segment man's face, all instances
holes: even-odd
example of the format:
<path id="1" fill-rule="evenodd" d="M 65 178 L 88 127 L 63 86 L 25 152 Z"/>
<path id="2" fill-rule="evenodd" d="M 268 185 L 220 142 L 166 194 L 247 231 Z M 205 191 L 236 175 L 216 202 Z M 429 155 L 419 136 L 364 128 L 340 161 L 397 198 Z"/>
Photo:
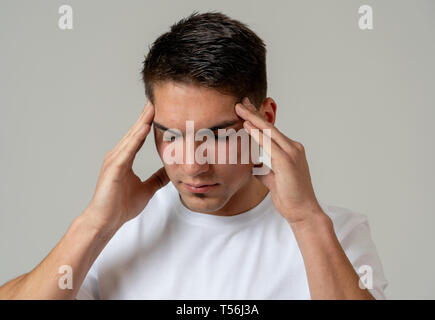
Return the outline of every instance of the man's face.
<path id="1" fill-rule="evenodd" d="M 234 195 L 240 194 L 249 184 L 253 180 L 252 171 L 253 164 L 250 159 L 248 164 L 241 164 L 240 149 L 240 137 L 236 147 L 237 157 L 237 164 L 230 164 L 227 159 L 226 164 L 221 164 L 216 160 L 215 164 L 209 163 L 199 164 L 192 153 L 193 164 L 187 164 L 186 157 L 188 151 L 186 147 L 186 121 L 194 121 L 194 132 L 204 129 L 215 128 L 214 132 L 217 137 L 217 128 L 233 129 L 237 132 L 243 128 L 243 121 L 236 115 L 234 107 L 238 101 L 235 97 L 223 94 L 216 90 L 189 84 L 184 84 L 168 81 L 154 86 L 155 105 L 154 130 L 155 141 L 157 150 L 164 164 L 168 176 L 180 194 L 184 204 L 193 211 L 204 212 L 212 212 L 222 209 Z M 163 140 L 165 129 L 178 129 L 183 135 L 183 159 L 182 164 L 167 164 L 163 159 L 164 149 L 171 143 L 178 143 Z M 229 138 L 220 142 L 226 145 L 226 152 L 229 153 Z M 193 152 L 204 142 L 195 140 Z M 191 187 L 195 186 L 208 185 L 197 189 Z M 217 141 L 216 142 L 216 159 L 218 154 Z"/>

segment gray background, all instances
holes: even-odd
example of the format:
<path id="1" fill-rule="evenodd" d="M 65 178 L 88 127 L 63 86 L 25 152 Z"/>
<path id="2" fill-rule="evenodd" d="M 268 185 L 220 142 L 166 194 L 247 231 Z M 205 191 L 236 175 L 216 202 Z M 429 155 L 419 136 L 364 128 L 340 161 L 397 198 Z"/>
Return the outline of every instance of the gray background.
<path id="1" fill-rule="evenodd" d="M 313 182 L 319 200 L 366 214 L 389 284 L 386 292 L 389 299 L 435 298 L 434 216 L 435 108 L 434 76 L 435 72 L 435 1 L 348 1 L 233 1 L 31 1 L 1 0 L 0 5 L 0 165 L 0 284 L 29 270 L 42 260 L 61 238 L 74 218 L 84 210 L 92 196 L 104 154 L 114 147 L 135 121 L 146 102 L 139 72 L 148 46 L 173 23 L 195 11 L 217 10 L 246 23 L 267 43 L 269 94 L 278 104 L 277 126 L 290 137 L 305 144 Z M 155 171 L 161 164 L 153 145 L 153 139 L 149 139 L 137 156 L 134 169 L 143 178 Z M 358 7 L 365 4 L 372 5 L 374 12 L 374 31 L 361 31 L 358 27 Z M 58 7 L 66 3 L 74 9 L 74 29 L 63 31 L 58 28 Z"/>

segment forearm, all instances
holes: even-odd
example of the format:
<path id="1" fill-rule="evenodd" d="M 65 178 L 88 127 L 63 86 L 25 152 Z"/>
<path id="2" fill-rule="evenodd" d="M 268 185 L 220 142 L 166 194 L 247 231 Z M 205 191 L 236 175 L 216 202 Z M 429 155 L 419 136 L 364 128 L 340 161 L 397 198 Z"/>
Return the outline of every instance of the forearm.
<path id="1" fill-rule="evenodd" d="M 304 221 L 290 224 L 295 236 L 303 258 L 307 276 L 311 297 L 313 299 L 374 299 L 367 289 L 360 289 L 359 284 L 359 277 L 347 257 L 338 240 L 334 231 L 332 221 L 324 212 L 316 214 L 310 221 Z"/>
<path id="2" fill-rule="evenodd" d="M 42 262 L 30 272 L 12 280 L 0 287 L 0 299 L 74 299 L 87 273 L 97 257 L 102 250 L 115 233 L 117 229 L 100 228 L 91 224 L 89 219 L 91 212 L 85 211 L 73 221 L 66 233 L 61 240 Z M 64 275 L 59 272 L 59 268 L 64 265 L 70 266 L 72 270 L 72 289 L 62 289 L 59 285 L 59 279 Z"/>

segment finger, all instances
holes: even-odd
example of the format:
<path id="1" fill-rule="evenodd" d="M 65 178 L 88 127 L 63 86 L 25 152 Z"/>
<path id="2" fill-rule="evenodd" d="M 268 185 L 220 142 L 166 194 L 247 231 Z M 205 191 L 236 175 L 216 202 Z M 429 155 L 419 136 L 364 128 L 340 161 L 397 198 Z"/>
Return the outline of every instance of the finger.
<path id="1" fill-rule="evenodd" d="M 288 155 L 285 151 L 280 148 L 276 142 L 271 139 L 269 135 L 263 134 L 263 131 L 256 127 L 249 121 L 244 121 L 243 125 L 246 130 L 257 143 L 258 145 L 262 147 L 264 151 L 269 155 L 271 159 L 279 162 L 287 160 Z"/>
<path id="2" fill-rule="evenodd" d="M 236 104 L 236 113 L 243 119 L 249 121 L 256 127 L 262 130 L 267 129 L 271 130 L 271 137 L 281 148 L 287 152 L 290 152 L 293 147 L 291 144 L 292 139 L 290 139 L 282 133 L 274 126 L 263 118 L 255 107 L 250 103 L 247 97 L 242 100 L 242 103 Z"/>
<path id="3" fill-rule="evenodd" d="M 123 139 L 114 150 L 113 155 L 114 160 L 118 165 L 122 165 L 126 163 L 128 166 L 132 166 L 132 163 L 137 153 L 140 149 L 144 143 L 146 138 L 150 131 L 151 127 L 151 122 L 154 116 L 154 110 L 153 105 L 149 103 L 144 109 L 144 111 L 139 118 L 137 122 Z"/>
<path id="4" fill-rule="evenodd" d="M 145 122 L 145 123 L 149 123 L 150 122 L 149 118 L 152 114 L 153 117 L 154 111 L 153 106 L 149 100 L 148 100 L 146 104 L 139 117 L 134 124 L 119 142 L 115 148 L 122 148 L 124 145 L 126 140 L 128 140 L 132 134 L 134 134 L 138 128 L 139 127 Z"/>
<path id="5" fill-rule="evenodd" d="M 254 176 L 270 190 L 272 190 L 274 186 L 274 178 L 275 174 L 267 165 L 263 163 L 263 166 L 268 168 L 269 170 L 270 171 L 266 174 L 257 174 Z"/>
<path id="6" fill-rule="evenodd" d="M 138 151 L 139 151 L 151 129 L 151 124 L 144 124 L 137 129 L 135 133 L 130 136 L 126 142 L 124 147 L 118 152 L 116 162 L 119 164 L 127 164 L 132 167 L 132 163 Z"/>
<path id="7" fill-rule="evenodd" d="M 147 105 L 139 118 L 135 124 L 118 144 L 114 149 L 114 155 L 116 156 L 120 153 L 132 143 L 136 145 L 137 141 L 135 139 L 131 138 L 139 133 L 137 131 L 144 130 L 144 126 L 151 126 L 151 123 L 154 116 L 154 108 L 152 104 L 147 104 Z M 146 135 L 149 133 L 147 131 Z M 141 140 L 143 137 L 141 135 Z M 143 143 L 143 140 L 140 141 Z"/>
<path id="8" fill-rule="evenodd" d="M 148 104 L 148 108 L 147 106 L 145 106 L 143 114 L 144 119 L 145 123 L 150 124 L 152 123 L 154 117 L 155 111 L 154 105 L 149 102 Z M 149 109 L 149 113 L 148 111 Z"/>

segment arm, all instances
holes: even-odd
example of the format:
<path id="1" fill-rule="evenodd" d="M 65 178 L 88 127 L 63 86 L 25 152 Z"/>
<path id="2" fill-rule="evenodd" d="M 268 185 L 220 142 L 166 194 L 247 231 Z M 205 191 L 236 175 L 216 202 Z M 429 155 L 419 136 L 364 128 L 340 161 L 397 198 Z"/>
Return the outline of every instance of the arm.
<path id="1" fill-rule="evenodd" d="M 258 111 L 246 98 L 235 106 L 235 111 L 244 120 L 244 127 L 252 137 L 260 146 L 264 146 L 264 150 L 271 158 L 272 169 L 267 174 L 255 176 L 270 190 L 272 201 L 277 209 L 290 225 L 293 231 L 304 261 L 310 292 L 312 299 L 373 299 L 368 290 L 359 288 L 359 277 L 342 248 L 334 232 L 332 221 L 323 211 L 315 196 L 312 184 L 304 148 L 302 144 L 289 138 L 283 134 L 274 126 L 276 110 L 276 105 L 271 98 L 267 98 Z"/>
<path id="2" fill-rule="evenodd" d="M 73 299 L 77 294 L 81 284 L 93 263 L 101 251 L 115 233 L 116 229 L 97 228 L 90 223 L 88 216 L 93 214 L 91 211 L 85 210 L 82 214 L 75 219 L 61 240 L 42 262 L 31 271 L 12 280 L 0 287 L 0 299 Z M 72 289 L 61 289 L 58 284 L 59 280 L 62 275 L 58 272 L 61 265 L 66 265 L 71 266 L 73 272 L 72 275 L 73 284 Z"/>
<path id="3" fill-rule="evenodd" d="M 136 154 L 142 146 L 150 130 L 152 120 L 154 116 L 154 108 L 151 103 L 147 104 L 136 122 L 114 149 L 106 154 L 100 173 L 94 195 L 87 209 L 73 221 L 66 233 L 61 240 L 42 262 L 31 271 L 12 280 L 0 287 L 0 299 L 71 299 L 75 298 L 86 275 L 100 253 L 119 228 L 127 221 L 137 216 L 145 207 L 156 191 L 168 183 L 169 179 L 164 169 L 160 169 L 147 180 L 142 182 L 133 172 L 132 165 Z M 59 273 L 59 268 L 64 265 L 70 266 L 72 270 L 72 288 L 60 289 L 59 280 L 63 280 L 64 273 Z"/>
<path id="4" fill-rule="evenodd" d="M 318 211 L 317 213 L 313 213 L 312 218 L 305 221 L 301 221 L 294 223 L 289 223 L 293 231 L 303 258 L 312 299 L 374 299 L 368 290 L 359 288 L 359 277 L 346 255 L 339 242 L 334 231 L 332 220 L 322 211 Z"/>

